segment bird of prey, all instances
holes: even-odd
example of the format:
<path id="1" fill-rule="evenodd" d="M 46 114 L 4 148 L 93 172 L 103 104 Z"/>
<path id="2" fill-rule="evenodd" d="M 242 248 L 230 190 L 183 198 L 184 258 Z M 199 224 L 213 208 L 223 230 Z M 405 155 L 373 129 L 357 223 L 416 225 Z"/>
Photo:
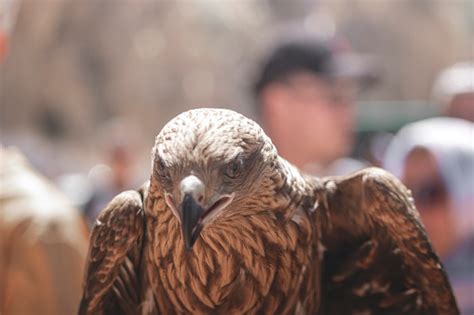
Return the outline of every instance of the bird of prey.
<path id="1" fill-rule="evenodd" d="M 445 272 L 427 237 L 409 192 L 396 178 L 381 169 L 372 168 L 344 177 L 317 178 L 304 174 L 278 155 L 276 148 L 257 123 L 233 111 L 220 109 L 196 109 L 181 114 L 169 122 L 157 136 L 152 153 L 152 171 L 150 179 L 140 190 L 124 192 L 115 197 L 101 213 L 92 232 L 83 294 L 79 314 L 386 314 L 458 314 L 456 303 Z"/>

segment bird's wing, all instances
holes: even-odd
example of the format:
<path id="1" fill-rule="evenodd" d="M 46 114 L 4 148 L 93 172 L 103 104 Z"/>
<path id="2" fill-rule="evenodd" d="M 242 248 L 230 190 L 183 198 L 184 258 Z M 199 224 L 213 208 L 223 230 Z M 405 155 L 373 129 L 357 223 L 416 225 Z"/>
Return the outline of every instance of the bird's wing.
<path id="1" fill-rule="evenodd" d="M 320 237 L 320 246 L 322 254 L 321 282 L 321 314 L 459 314 L 453 294 L 445 272 L 427 237 L 409 191 L 394 176 L 380 169 L 371 168 L 346 177 L 322 179 L 318 201 L 319 211 L 314 212 L 319 217 Z"/>
<path id="2" fill-rule="evenodd" d="M 136 314 L 139 306 L 140 288 L 140 276 L 139 272 L 145 225 L 145 218 L 143 208 L 144 190 L 139 191 L 126 191 L 116 196 L 99 215 L 91 234 L 85 279 L 84 289 L 79 311 L 79 315 L 92 314 Z"/>

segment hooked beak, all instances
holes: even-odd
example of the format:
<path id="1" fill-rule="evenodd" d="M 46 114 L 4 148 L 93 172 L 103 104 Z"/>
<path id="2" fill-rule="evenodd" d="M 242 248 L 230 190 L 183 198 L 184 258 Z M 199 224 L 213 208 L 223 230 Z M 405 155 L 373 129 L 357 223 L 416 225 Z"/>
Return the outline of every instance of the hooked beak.
<path id="1" fill-rule="evenodd" d="M 176 207 L 170 194 L 165 194 L 165 200 L 168 205 L 173 211 L 181 223 L 182 234 L 186 249 L 191 250 L 205 224 L 210 221 L 213 217 L 230 204 L 234 197 L 234 194 L 215 196 L 214 198 L 210 198 L 210 205 L 205 207 L 204 200 L 204 195 L 205 187 L 202 181 L 194 175 L 190 175 L 183 179 L 180 184 L 180 192 L 183 199 L 176 209 Z"/>
<path id="2" fill-rule="evenodd" d="M 179 207 L 180 209 L 181 217 L 182 233 L 185 244 L 186 249 L 191 249 L 195 242 L 200 231 L 202 227 L 200 223 L 200 219 L 204 212 L 204 208 L 199 204 L 196 201 L 191 194 L 186 194 L 184 197 L 182 202 Z"/>

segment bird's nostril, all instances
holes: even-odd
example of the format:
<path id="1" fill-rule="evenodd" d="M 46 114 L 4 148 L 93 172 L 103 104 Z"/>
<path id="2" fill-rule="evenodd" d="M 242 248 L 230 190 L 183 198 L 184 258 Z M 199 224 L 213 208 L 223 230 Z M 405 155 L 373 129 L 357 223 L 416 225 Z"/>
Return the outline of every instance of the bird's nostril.
<path id="1" fill-rule="evenodd" d="M 198 202 L 202 204 L 204 199 L 204 196 L 202 195 L 201 194 L 198 198 Z"/>

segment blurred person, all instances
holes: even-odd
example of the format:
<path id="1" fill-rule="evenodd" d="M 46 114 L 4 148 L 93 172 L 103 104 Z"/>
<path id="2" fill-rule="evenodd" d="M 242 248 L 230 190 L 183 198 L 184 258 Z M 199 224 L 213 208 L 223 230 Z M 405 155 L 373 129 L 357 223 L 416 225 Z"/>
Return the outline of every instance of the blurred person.
<path id="1" fill-rule="evenodd" d="M 75 313 L 81 292 L 85 259 L 88 243 L 88 230 L 81 216 L 66 198 L 45 178 L 36 172 L 19 152 L 14 149 L 5 149 L 0 146 L 0 315 L 22 314 L 59 315 Z M 16 0 L 0 1 L 0 62 L 4 58 L 7 52 L 9 37 L 13 28 L 20 1 Z"/>
<path id="2" fill-rule="evenodd" d="M 88 243 L 88 231 L 80 213 L 73 208 L 70 203 L 50 182 L 35 171 L 17 150 L 0 148 L 0 314 L 5 315 L 18 314 L 61 315 L 74 313 L 81 294 L 84 266 Z"/>
<path id="3" fill-rule="evenodd" d="M 134 187 L 133 186 L 130 179 L 132 155 L 131 151 L 127 146 L 115 144 L 108 147 L 105 153 L 106 157 L 105 164 L 100 164 L 93 167 L 89 173 L 89 179 L 93 192 L 90 200 L 85 206 L 85 215 L 90 226 L 100 212 L 113 197 L 122 191 L 127 190 Z"/>
<path id="4" fill-rule="evenodd" d="M 93 192 L 91 198 L 85 207 L 85 215 L 90 226 L 92 225 L 100 211 L 111 201 L 113 197 L 125 190 L 136 188 L 140 185 L 142 178 L 135 178 L 133 175 L 137 173 L 135 169 L 136 159 L 135 155 L 137 143 L 136 129 L 134 125 L 127 121 L 120 119 L 114 119 L 108 122 L 101 131 L 99 142 L 104 151 L 104 163 L 94 166 L 89 173 L 89 178 Z"/>
<path id="5" fill-rule="evenodd" d="M 474 122 L 474 61 L 466 62 L 458 63 L 442 71 L 437 78 L 433 90 L 433 96 L 435 100 L 442 108 L 442 113 L 447 116 L 465 119 Z"/>
<path id="6" fill-rule="evenodd" d="M 358 170 L 366 166 L 364 163 L 346 157 L 351 151 L 354 139 L 355 121 L 355 96 L 361 82 L 368 83 L 372 78 L 367 66 L 363 59 L 350 52 L 347 45 L 341 41 L 325 42 L 307 38 L 295 38 L 282 43 L 263 61 L 263 65 L 255 84 L 254 89 L 259 117 L 264 128 L 275 144 L 281 155 L 300 168 L 316 175 L 338 175 Z"/>
<path id="7" fill-rule="evenodd" d="M 425 227 L 435 249 L 440 256 L 445 266 L 452 284 L 460 307 L 464 314 L 474 314 L 474 132 L 474 124 L 464 120 L 452 118 L 432 118 L 410 124 L 401 129 L 390 144 L 385 155 L 385 168 L 401 179 L 411 191 Z"/>

